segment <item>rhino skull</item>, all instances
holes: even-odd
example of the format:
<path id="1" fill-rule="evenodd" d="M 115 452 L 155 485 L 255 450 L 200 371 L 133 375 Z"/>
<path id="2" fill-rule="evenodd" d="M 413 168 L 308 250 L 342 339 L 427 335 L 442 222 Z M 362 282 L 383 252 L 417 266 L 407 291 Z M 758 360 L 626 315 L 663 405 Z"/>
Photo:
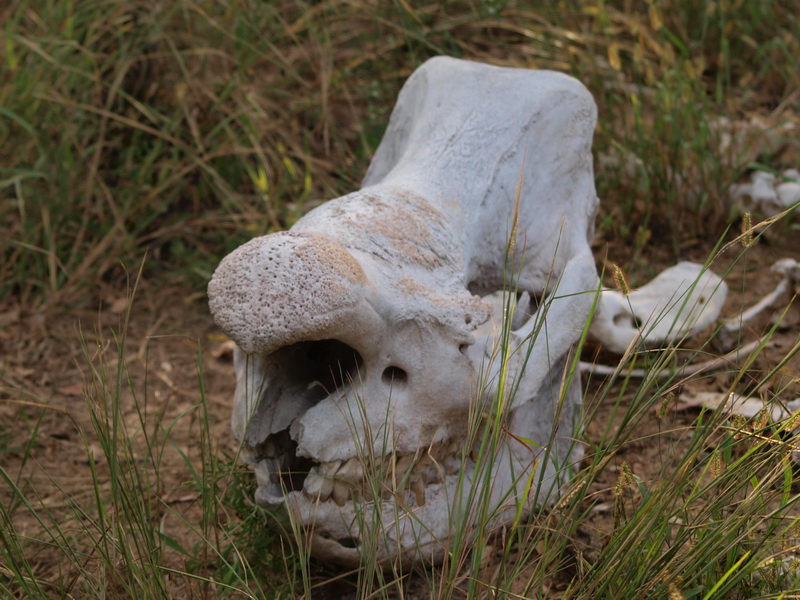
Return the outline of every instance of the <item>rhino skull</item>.
<path id="1" fill-rule="evenodd" d="M 590 153 L 596 106 L 578 81 L 557 73 L 501 68 L 442 57 L 429 60 L 410 77 L 400 94 L 387 131 L 360 190 L 319 206 L 286 231 L 251 240 L 223 260 L 209 285 L 210 308 L 217 322 L 236 343 L 233 431 L 258 479 L 257 504 L 283 507 L 310 532 L 313 554 L 342 564 L 357 565 L 365 543 L 377 544 L 370 552 L 385 564 L 398 560 L 441 559 L 454 532 L 471 531 L 470 490 L 484 485 L 490 508 L 490 526 L 500 525 L 523 509 L 553 499 L 582 452 L 575 440 L 581 394 L 579 383 L 567 366 L 588 317 L 598 284 L 590 247 L 596 203 Z M 501 372 L 519 385 L 500 386 L 501 366 L 496 354 L 498 332 L 475 330 L 488 321 L 493 309 L 482 297 L 508 286 L 511 272 L 521 299 L 507 346 L 513 349 Z M 507 406 L 507 423 L 486 478 L 470 454 L 474 441 L 468 437 L 475 414 L 500 402 Z M 520 439 L 538 443 L 535 455 Z"/>

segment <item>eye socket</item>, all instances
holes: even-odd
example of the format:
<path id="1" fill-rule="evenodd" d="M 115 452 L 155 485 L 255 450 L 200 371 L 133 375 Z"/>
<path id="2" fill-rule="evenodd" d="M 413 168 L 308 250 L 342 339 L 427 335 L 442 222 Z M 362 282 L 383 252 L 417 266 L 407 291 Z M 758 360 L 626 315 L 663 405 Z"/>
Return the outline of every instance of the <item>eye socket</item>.
<path id="1" fill-rule="evenodd" d="M 382 372 L 382 380 L 385 384 L 399 387 L 405 385 L 408 379 L 408 373 L 404 370 L 395 366 L 389 366 Z"/>

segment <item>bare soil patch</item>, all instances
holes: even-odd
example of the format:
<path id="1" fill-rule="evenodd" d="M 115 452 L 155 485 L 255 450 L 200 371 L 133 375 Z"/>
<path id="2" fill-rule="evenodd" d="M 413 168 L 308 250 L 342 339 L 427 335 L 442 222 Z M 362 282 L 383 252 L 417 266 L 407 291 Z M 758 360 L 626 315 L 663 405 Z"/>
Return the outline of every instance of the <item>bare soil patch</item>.
<path id="1" fill-rule="evenodd" d="M 91 509 L 95 500 L 87 451 L 94 455 L 98 480 L 107 482 L 108 468 L 91 422 L 91 402 L 99 402 L 103 393 L 91 369 L 105 370 L 107 380 L 115 381 L 119 356 L 125 356 L 121 417 L 135 430 L 143 422 L 146 426 L 134 440 L 137 451 L 145 453 L 147 426 L 170 434 L 158 460 L 160 474 L 154 490 L 161 508 L 156 526 L 185 549 L 196 547 L 203 509 L 191 468 L 199 470 L 204 459 L 200 439 L 201 402 L 204 397 L 212 434 L 211 447 L 222 456 L 236 453 L 229 429 L 234 380 L 229 341 L 215 328 L 202 297 L 190 295 L 180 286 L 141 281 L 131 304 L 126 289 L 100 289 L 91 305 L 35 312 L 13 303 L 0 307 L 0 395 L 0 459 L 5 470 L 20 486 L 27 486 L 54 515 L 63 515 L 66 530 L 83 537 L 79 524 L 69 525 L 72 503 Z M 590 494 L 592 513 L 574 546 L 590 563 L 614 526 L 614 490 L 623 461 L 645 482 L 670 466 L 684 450 L 697 409 L 647 415 L 633 439 L 617 454 L 617 463 L 605 471 Z M 757 388 L 762 397 L 779 394 L 786 401 L 800 397 L 800 354 L 784 362 L 768 381 L 764 380 L 800 340 L 800 305 L 788 297 L 784 305 L 745 327 L 741 341 L 750 341 L 765 333 L 780 316 L 780 326 L 736 390 L 745 393 Z M 783 231 L 757 243 L 739 260 L 740 248 L 733 248 L 716 259 L 711 268 L 723 274 L 731 289 L 723 316 L 733 316 L 775 287 L 780 277 L 768 268 L 779 258 L 800 258 L 796 232 Z M 39 576 L 55 582 L 64 580 L 64 557 L 42 540 L 41 526 L 26 510 L 15 511 L 15 527 L 26 537 L 31 560 Z M 732 388 L 739 365 L 733 364 L 676 387 L 676 395 L 687 388 L 724 392 Z M 586 430 L 587 441 L 598 443 L 607 427 L 615 427 L 613 404 L 608 398 Z M 656 252 L 640 271 L 628 274 L 640 284 L 673 262 Z M 349 579 L 320 586 L 320 597 L 349 597 L 354 593 Z M 204 587 L 176 581 L 175 597 L 202 597 Z M 603 383 L 603 377 L 591 376 L 584 379 L 587 403 L 596 402 L 595 393 Z M 189 558 L 178 551 L 166 553 L 173 568 L 186 568 Z M 612 361 L 614 357 L 587 347 L 583 360 Z M 211 521 L 223 524 L 238 517 L 222 510 Z M 427 597 L 422 578 L 410 588 L 419 597 Z M 2 502 L 12 502 L 8 488 L 0 486 Z M 703 261 L 702 250 L 688 252 L 688 258 Z M 322 585 L 331 575 L 320 571 L 317 581 Z M 213 575 L 213 567 L 200 567 L 200 572 Z M 700 336 L 691 342 L 700 348 L 705 340 Z M 143 470 L 148 468 L 147 456 L 140 456 Z M 714 345 L 703 348 L 703 353 L 714 352 Z M 131 305 L 128 327 L 123 320 Z M 91 548 L 91 540 L 83 539 L 86 548 Z M 633 492 L 628 502 L 637 502 Z"/>

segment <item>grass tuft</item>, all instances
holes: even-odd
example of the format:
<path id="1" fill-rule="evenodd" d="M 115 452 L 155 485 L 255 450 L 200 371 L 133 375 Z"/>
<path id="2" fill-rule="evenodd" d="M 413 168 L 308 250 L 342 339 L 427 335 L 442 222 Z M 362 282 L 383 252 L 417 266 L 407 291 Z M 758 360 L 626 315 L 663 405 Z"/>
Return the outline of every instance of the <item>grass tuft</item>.
<path id="1" fill-rule="evenodd" d="M 779 312 L 755 350 L 721 371 L 684 374 L 682 366 L 719 352 L 712 338 L 686 348 L 630 351 L 611 376 L 584 378 L 585 459 L 557 502 L 491 531 L 492 509 L 480 485 L 466 491 L 474 505 L 461 516 L 478 527 L 473 538 L 455 535 L 441 566 L 386 570 L 368 561 L 355 573 L 331 572 L 309 557 L 307 535 L 285 516 L 253 506 L 253 477 L 228 446 L 227 406 L 215 400 L 218 384 L 207 348 L 190 339 L 192 384 L 175 383 L 161 336 L 168 302 L 152 289 L 176 289 L 197 300 L 221 256 L 253 237 L 286 228 L 316 203 L 354 190 L 379 142 L 399 87 L 416 66 L 432 55 L 445 54 L 503 65 L 561 70 L 577 77 L 592 91 L 601 115 L 594 143 L 599 209 L 596 243 L 616 263 L 611 274 L 623 294 L 660 265 L 705 255 L 746 292 L 753 278 L 752 255 L 797 232 L 790 213 L 762 221 L 746 213 L 739 236 L 728 198 L 728 187 L 751 170 L 799 168 L 800 16 L 789 0 L 559 0 L 537 7 L 513 0 L 453 0 L 441 3 L 279 0 L 275 2 L 15 0 L 0 7 L 0 416 L 0 596 L 15 598 L 313 597 L 348 593 L 360 598 L 781 598 L 799 594 L 795 418 L 782 424 L 706 411 L 679 413 L 682 390 L 707 387 L 760 396 L 767 406 L 787 403 L 796 395 L 797 339 L 787 341 L 795 307 Z M 506 403 L 488 408 L 475 402 L 468 454 L 475 449 L 477 482 L 491 470 L 493 450 L 508 436 Z M 54 321 L 72 320 L 81 310 L 80 355 L 55 354 Z M 501 400 L 513 395 L 516 383 L 504 367 L 515 352 L 508 330 L 494 357 Z M 386 493 L 386 461 L 364 454 L 375 496 Z M 42 469 L 65 445 L 77 450 L 70 473 Z M 96 306 L 119 318 L 117 327 L 92 326 Z M 82 385 L 59 387 L 59 374 L 80 367 Z M 146 328 L 136 324 L 137 309 L 159 315 Z M 543 450 L 523 439 L 533 460 L 547 460 Z M 641 464 L 641 452 L 658 447 L 654 464 Z M 571 381 L 580 357 L 576 356 L 563 375 Z M 203 311 L 189 301 L 181 310 Z"/>

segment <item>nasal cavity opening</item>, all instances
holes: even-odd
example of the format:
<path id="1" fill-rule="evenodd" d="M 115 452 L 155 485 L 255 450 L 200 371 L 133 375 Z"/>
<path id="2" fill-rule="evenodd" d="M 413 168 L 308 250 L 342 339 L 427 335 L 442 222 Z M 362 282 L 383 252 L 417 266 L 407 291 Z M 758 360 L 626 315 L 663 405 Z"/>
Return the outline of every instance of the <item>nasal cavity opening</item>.
<path id="1" fill-rule="evenodd" d="M 408 373 L 404 370 L 396 366 L 389 366 L 382 372 L 382 379 L 385 384 L 396 387 L 404 386 L 407 382 L 408 378 Z"/>
<path id="2" fill-rule="evenodd" d="M 358 380 L 358 373 L 363 364 L 363 359 L 357 351 L 343 342 L 333 339 L 301 343 L 305 359 L 303 367 L 310 385 L 319 385 L 329 394 L 335 390 Z"/>
<path id="3" fill-rule="evenodd" d="M 320 400 L 354 381 L 358 381 L 363 364 L 362 356 L 353 348 L 339 340 L 329 339 L 301 342 L 283 348 L 275 358 L 275 363 L 279 368 L 276 378 L 276 384 L 281 384 L 284 389 L 301 390 L 307 400 Z"/>

